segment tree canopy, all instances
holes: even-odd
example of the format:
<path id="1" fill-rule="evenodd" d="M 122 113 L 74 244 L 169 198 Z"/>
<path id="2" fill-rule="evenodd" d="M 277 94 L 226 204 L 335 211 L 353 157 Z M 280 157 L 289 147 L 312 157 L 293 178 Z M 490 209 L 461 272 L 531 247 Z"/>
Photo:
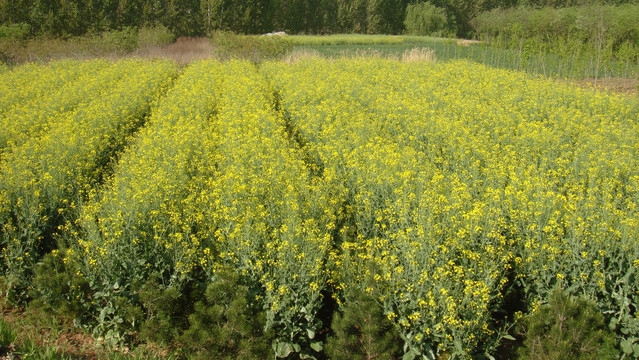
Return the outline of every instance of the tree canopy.
<path id="1" fill-rule="evenodd" d="M 247 34 L 255 34 L 274 31 L 285 31 L 292 34 L 303 33 L 314 34 L 337 33 L 399 34 L 405 31 L 406 10 L 410 5 L 415 6 L 426 1 L 403 0 L 205 0 L 0 0 L 0 23 L 5 25 L 22 23 L 30 25 L 30 33 L 34 35 L 68 36 L 134 27 L 160 25 L 166 26 L 177 35 L 203 35 L 215 30 L 226 30 Z M 471 20 L 482 12 L 493 9 L 517 6 L 564 6 L 591 3 L 622 3 L 630 0 L 430 0 L 431 5 L 444 10 L 449 30 L 460 36 L 467 36 L 472 33 Z"/>

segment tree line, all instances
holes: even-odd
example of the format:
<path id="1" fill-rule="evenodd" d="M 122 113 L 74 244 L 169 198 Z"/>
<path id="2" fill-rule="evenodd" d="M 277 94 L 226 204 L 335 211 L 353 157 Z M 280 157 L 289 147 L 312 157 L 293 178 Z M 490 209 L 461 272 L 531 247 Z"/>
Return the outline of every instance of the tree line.
<path id="1" fill-rule="evenodd" d="M 98 0 L 0 0 L 0 23 L 5 25 L 16 24 L 28 24 L 30 35 L 69 36 L 135 27 L 163 25 L 177 35 L 204 35 L 216 30 L 232 31 L 237 33 L 256 34 L 274 31 L 284 31 L 294 34 L 302 33 L 313 34 L 342 33 L 399 34 L 405 31 L 406 7 L 425 1 L 404 0 Z M 471 20 L 483 12 L 498 8 L 507 8 L 519 6 L 541 7 L 546 6 L 569 6 L 589 4 L 616 4 L 636 1 L 630 0 L 429 0 L 430 4 L 442 10 L 445 14 L 448 34 L 459 36 L 472 36 Z"/>

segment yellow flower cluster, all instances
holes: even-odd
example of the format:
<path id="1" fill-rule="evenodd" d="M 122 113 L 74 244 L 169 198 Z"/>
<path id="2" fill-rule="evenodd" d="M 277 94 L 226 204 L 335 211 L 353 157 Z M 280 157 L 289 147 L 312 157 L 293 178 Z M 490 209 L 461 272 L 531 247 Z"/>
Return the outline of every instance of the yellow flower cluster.
<path id="1" fill-rule="evenodd" d="M 573 88 L 509 71 L 492 69 L 467 62 L 428 64 L 406 64 L 390 61 L 365 59 L 357 60 L 306 60 L 293 65 L 269 64 L 263 70 L 279 92 L 281 107 L 306 143 L 311 156 L 336 183 L 348 189 L 343 199 L 345 224 L 339 231 L 346 239 L 334 256 L 336 268 L 332 277 L 337 289 L 356 285 L 374 294 L 403 331 L 409 346 L 424 354 L 436 346 L 466 356 L 479 349 L 494 333 L 492 314 L 508 286 L 521 286 L 527 298 L 543 297 L 558 283 L 576 286 L 577 292 L 600 300 L 626 276 L 625 292 L 633 305 L 624 310 L 630 314 L 638 303 L 639 278 L 628 267 L 639 255 L 636 243 L 639 227 L 637 216 L 638 190 L 637 143 L 639 107 L 627 98 Z M 584 259 L 583 254 L 599 254 L 598 261 L 616 272 L 615 280 L 603 278 L 603 269 L 592 274 L 601 281 L 597 282 L 582 276 L 592 268 L 592 259 Z M 523 282 L 511 285 L 508 274 L 514 272 Z M 615 304 L 607 303 L 602 308 L 614 308 Z"/>
<path id="2" fill-rule="evenodd" d="M 71 60 L 65 60 L 61 61 L 57 61 L 45 66 L 37 63 L 31 63 L 15 67 L 10 70 L 0 73 L 0 114 L 3 116 L 15 107 L 21 106 L 25 103 L 33 101 L 37 101 L 38 97 L 43 96 L 74 80 L 78 77 L 82 75 L 83 71 L 91 71 L 92 68 L 99 69 L 99 67 L 91 67 L 90 63 Z"/>
<path id="3" fill-rule="evenodd" d="M 82 107 L 100 97 L 107 91 L 111 91 L 120 79 L 129 75 L 135 69 L 125 62 L 111 62 L 103 60 L 82 62 L 56 62 L 48 66 L 35 67 L 33 74 L 29 74 L 35 81 L 18 86 L 19 91 L 12 92 L 4 99 L 20 100 L 13 104 L 7 106 L 7 110 L 0 118 L 0 151 L 9 150 L 19 147 L 29 140 L 36 138 L 47 132 L 54 122 L 64 117 L 69 112 Z"/>
<path id="4" fill-rule="evenodd" d="M 167 62 L 147 62 L 130 60 L 115 65 L 125 77 L 110 83 L 107 77 L 102 77 L 103 84 L 89 84 L 87 88 L 99 91 L 100 95 L 87 94 L 92 100 L 79 101 L 74 110 L 61 112 L 43 128 L 41 136 L 29 138 L 23 144 L 17 144 L 4 154 L 0 168 L 0 246 L 2 250 L 2 268 L 10 286 L 25 286 L 26 275 L 33 270 L 35 263 L 43 253 L 56 247 L 54 236 L 56 227 L 73 218 L 67 215 L 101 180 L 108 165 L 123 147 L 131 133 L 142 123 L 151 103 L 157 98 L 177 73 L 177 65 Z M 102 60 L 91 64 L 101 66 L 105 64 Z M 59 95 L 75 97 L 76 93 Z M 86 64 L 78 65 L 81 70 Z"/>

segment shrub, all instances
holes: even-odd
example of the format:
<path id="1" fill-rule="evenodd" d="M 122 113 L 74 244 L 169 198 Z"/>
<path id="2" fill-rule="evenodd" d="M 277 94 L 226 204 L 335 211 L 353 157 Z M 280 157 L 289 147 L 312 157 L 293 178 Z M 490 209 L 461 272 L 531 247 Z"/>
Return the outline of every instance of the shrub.
<path id="1" fill-rule="evenodd" d="M 327 339 L 325 353 L 329 359 L 355 360 L 360 359 L 399 359 L 402 352 L 402 341 L 393 325 L 383 313 L 382 308 L 371 296 L 359 289 L 354 289 L 350 291 L 349 301 L 342 308 L 340 312 L 336 313 L 331 326 L 334 334 Z"/>
<path id="2" fill-rule="evenodd" d="M 42 261 L 37 265 L 30 295 L 35 300 L 30 303 L 30 307 L 35 308 L 39 307 L 43 309 L 54 310 L 57 315 L 72 318 L 79 318 L 86 313 L 86 307 L 91 301 L 92 292 L 90 290 L 89 284 L 84 277 L 76 276 L 77 269 L 74 263 L 65 261 L 67 255 L 67 250 L 62 248 L 58 250 L 54 250 L 43 257 Z"/>
<path id="3" fill-rule="evenodd" d="M 176 36 L 166 27 L 161 25 L 157 25 L 152 27 L 143 27 L 138 30 L 137 43 L 138 47 L 143 48 L 147 48 L 165 45 L 175 42 Z"/>
<path id="4" fill-rule="evenodd" d="M 407 33 L 415 35 L 430 35 L 444 30 L 448 22 L 444 9 L 436 7 L 429 2 L 424 2 L 420 3 L 407 5 L 406 14 L 404 23 L 406 28 Z"/>
<path id="5" fill-rule="evenodd" d="M 4 38 L 25 39 L 29 34 L 31 29 L 29 25 L 24 23 L 17 23 L 19 24 L 4 25 L 0 25 L 0 38 Z"/>
<path id="6" fill-rule="evenodd" d="M 284 37 L 278 36 L 265 36 L 243 35 L 238 35 L 231 32 L 221 31 L 217 31 L 211 34 L 211 40 L 221 58 L 232 58 L 245 59 L 254 62 L 258 62 L 265 59 L 272 59 L 281 57 L 294 47 L 292 43 Z"/>
<path id="7" fill-rule="evenodd" d="M 138 47 L 138 35 L 134 29 L 128 27 L 121 30 L 106 31 L 97 39 L 96 39 L 98 47 L 103 48 L 107 51 L 113 52 L 119 54 L 123 54 L 128 53 L 134 50 Z"/>
<path id="8" fill-rule="evenodd" d="M 550 295 L 548 303 L 528 316 L 524 321 L 524 330 L 525 338 L 523 347 L 519 349 L 520 359 L 551 359 L 555 360 L 564 359 L 616 359 L 620 356 L 616 346 L 615 336 L 605 325 L 604 318 L 595 305 L 583 298 L 572 298 L 560 289 L 555 289 Z"/>
<path id="9" fill-rule="evenodd" d="M 185 345 L 187 351 L 196 359 L 265 359 L 274 357 L 271 346 L 273 335 L 270 331 L 263 331 L 266 321 L 265 312 L 256 306 L 255 295 L 248 287 L 242 284 L 240 276 L 235 272 L 228 270 L 222 270 L 216 274 L 217 279 L 211 282 L 207 287 L 204 300 L 195 303 L 195 311 L 188 318 L 190 326 L 180 338 L 180 342 Z"/>

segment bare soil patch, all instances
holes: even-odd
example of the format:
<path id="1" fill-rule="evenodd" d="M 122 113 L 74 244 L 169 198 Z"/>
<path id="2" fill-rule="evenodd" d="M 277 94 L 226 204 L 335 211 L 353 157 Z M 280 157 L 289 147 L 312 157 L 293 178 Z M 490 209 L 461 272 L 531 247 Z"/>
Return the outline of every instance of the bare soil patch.
<path id="1" fill-rule="evenodd" d="M 71 324 L 48 324 L 38 321 L 39 314 L 29 314 L 29 312 L 16 309 L 0 309 L 0 313 L 4 321 L 17 331 L 17 343 L 0 350 L 0 354 L 9 359 L 19 359 L 20 357 L 14 353 L 15 348 L 27 341 L 32 343 L 41 348 L 52 348 L 57 350 L 61 354 L 74 358 L 86 360 L 96 360 L 100 357 L 95 345 L 95 340 L 89 335 L 73 329 Z M 0 356 L 0 360 L 4 359 Z"/>
<path id="2" fill-rule="evenodd" d="M 588 79 L 576 81 L 570 81 L 575 85 L 586 88 L 592 88 L 601 89 L 617 93 L 621 93 L 630 95 L 634 95 L 638 93 L 639 79 L 621 78 L 601 78 L 599 79 Z"/>

